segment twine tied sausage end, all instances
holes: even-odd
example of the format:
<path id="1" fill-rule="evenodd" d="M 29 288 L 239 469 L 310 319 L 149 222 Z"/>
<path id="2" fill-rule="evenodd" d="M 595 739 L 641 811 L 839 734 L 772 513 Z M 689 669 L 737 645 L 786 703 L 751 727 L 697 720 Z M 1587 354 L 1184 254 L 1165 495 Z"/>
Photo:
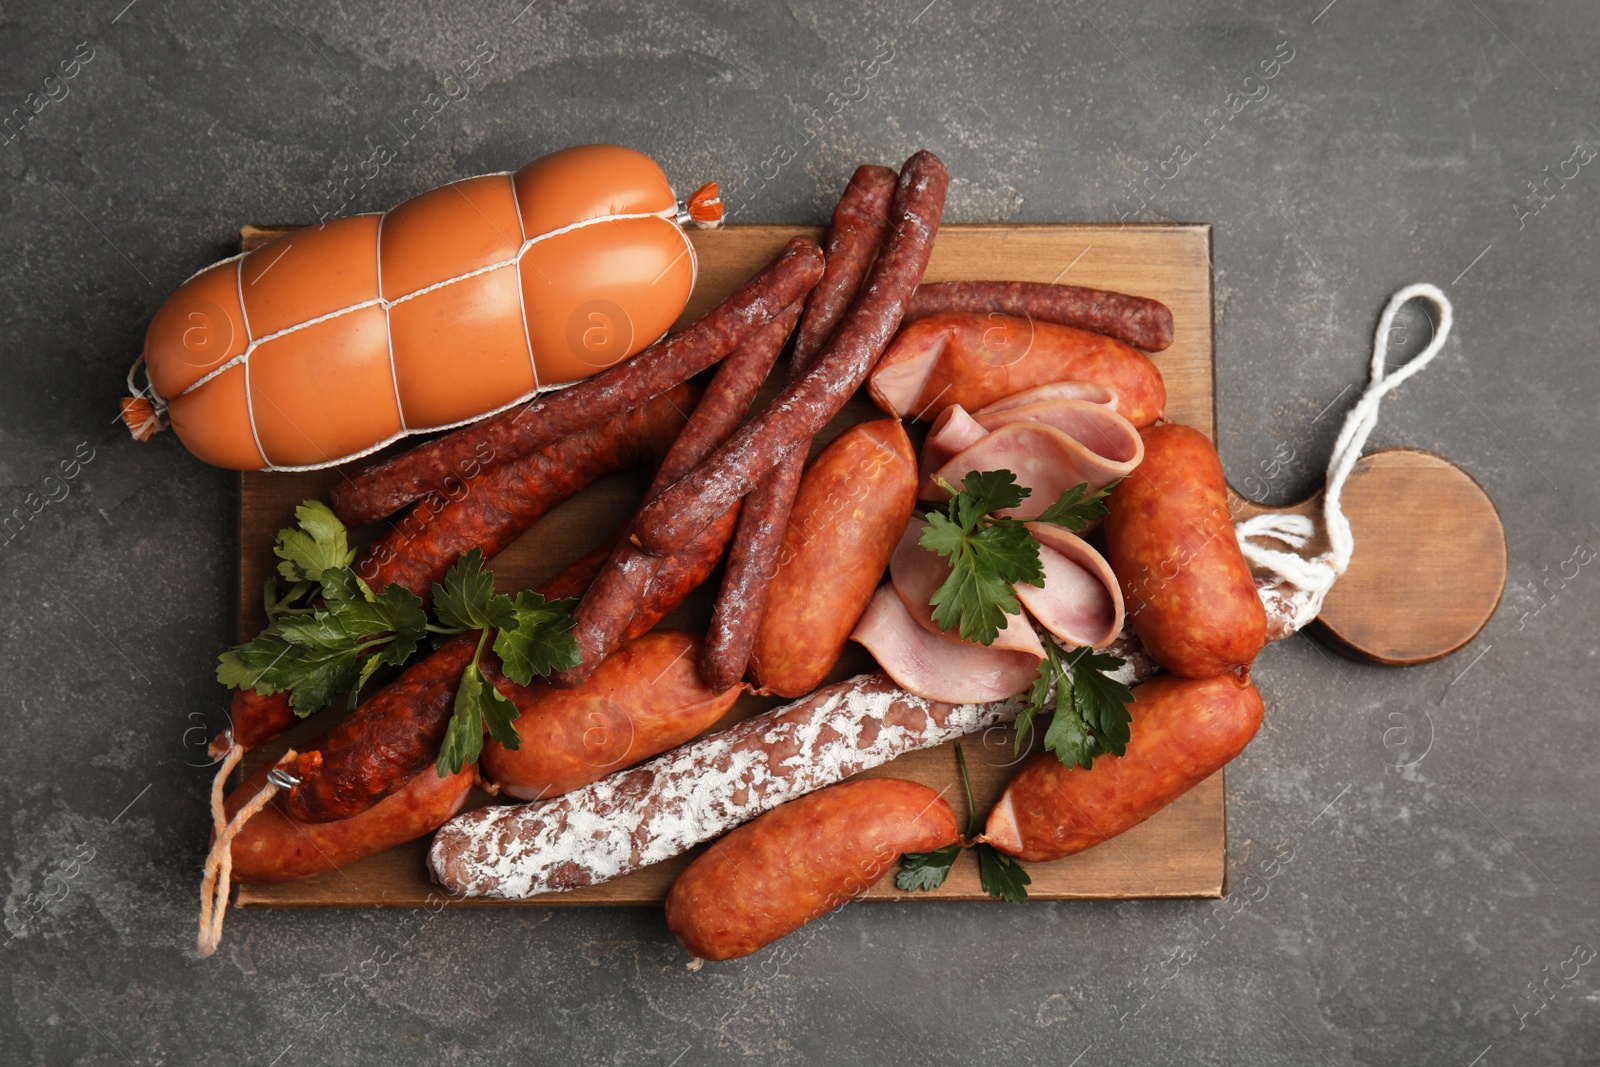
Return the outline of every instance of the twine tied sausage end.
<path id="1" fill-rule="evenodd" d="M 223 791 L 225 782 L 244 754 L 244 748 L 236 742 L 229 747 L 212 785 L 211 804 L 215 838 L 205 863 L 201 894 L 200 923 L 197 947 L 200 957 L 210 957 L 219 945 L 230 889 L 232 862 L 231 845 L 248 821 L 271 801 L 281 788 L 270 775 L 259 791 L 237 811 L 231 821 L 226 818 Z M 290 749 L 277 762 L 274 771 L 283 769 L 297 758 L 296 750 Z"/>

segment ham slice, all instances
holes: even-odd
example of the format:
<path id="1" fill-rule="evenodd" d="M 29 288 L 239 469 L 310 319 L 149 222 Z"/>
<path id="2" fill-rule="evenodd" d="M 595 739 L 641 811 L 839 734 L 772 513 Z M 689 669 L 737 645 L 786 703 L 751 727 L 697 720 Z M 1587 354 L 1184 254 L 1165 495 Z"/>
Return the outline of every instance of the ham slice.
<path id="1" fill-rule="evenodd" d="M 880 586 L 850 638 L 863 645 L 898 686 L 927 699 L 944 702 L 975 703 L 1004 699 L 1028 689 L 1037 674 L 1038 657 L 1028 653 L 1002 651 L 948 639 L 917 624 L 890 582 Z"/>
<path id="2" fill-rule="evenodd" d="M 985 437 L 990 430 L 978 422 L 960 405 L 953 405 L 940 414 L 932 426 L 921 453 L 921 484 L 928 484 L 932 474 L 961 452 Z"/>
<path id="3" fill-rule="evenodd" d="M 1002 425 L 931 472 L 958 487 L 967 474 L 974 471 L 1006 469 L 1014 472 L 1018 483 L 1031 489 L 1031 495 L 1020 507 L 996 513 L 1013 518 L 1038 514 L 1068 489 L 1087 481 L 1091 488 L 1101 488 L 1129 474 L 1142 456 L 1142 449 L 1105 456 L 1053 426 L 1029 421 Z M 924 500 L 948 500 L 950 495 L 938 487 L 929 476 L 919 494 Z"/>
<path id="4" fill-rule="evenodd" d="M 1015 587 L 1018 597 L 1029 614 L 1065 645 L 1101 648 L 1113 642 L 1119 634 L 1124 620 L 1124 604 L 1119 585 L 1108 563 L 1094 548 L 1063 527 L 1045 523 L 1029 523 L 1028 530 L 1040 544 L 1041 563 L 1045 573 L 1045 584 L 1042 589 L 1022 583 Z"/>
<path id="5" fill-rule="evenodd" d="M 1083 381 L 1064 381 L 1026 389 L 1002 398 L 979 409 L 976 415 L 979 419 L 986 415 L 997 413 L 1011 408 L 1044 401 L 1061 399 L 1082 400 L 1115 408 L 1117 399 L 1115 391 L 1102 383 Z"/>
<path id="6" fill-rule="evenodd" d="M 927 524 L 924 520 L 914 520 L 908 527 L 891 558 L 889 568 L 892 585 L 912 618 L 924 629 L 956 644 L 971 645 L 958 637 L 955 631 L 940 631 L 933 619 L 932 596 L 950 575 L 950 566 L 943 557 L 921 546 L 920 537 Z M 1006 622 L 991 645 L 974 647 L 1000 651 L 1028 653 L 1033 656 L 1035 665 L 1045 657 L 1044 647 L 1024 615 L 1006 615 Z"/>
<path id="7" fill-rule="evenodd" d="M 1070 399 L 1053 399 L 1006 407 L 997 411 L 990 408 L 970 417 L 975 424 L 990 432 L 1015 423 L 1030 422 L 1050 426 L 1063 432 L 1106 461 L 1127 473 L 1143 459 L 1144 448 L 1142 437 L 1132 425 L 1109 407 L 1082 400 Z"/>

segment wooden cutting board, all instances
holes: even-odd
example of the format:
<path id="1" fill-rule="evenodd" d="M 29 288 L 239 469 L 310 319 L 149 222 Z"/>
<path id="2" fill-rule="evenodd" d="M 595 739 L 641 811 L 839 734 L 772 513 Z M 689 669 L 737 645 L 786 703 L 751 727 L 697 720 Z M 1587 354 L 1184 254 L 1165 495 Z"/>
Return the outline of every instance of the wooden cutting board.
<path id="1" fill-rule="evenodd" d="M 1168 388 L 1167 418 L 1214 434 L 1212 301 L 1209 226 L 1147 225 L 1045 225 L 946 226 L 938 236 L 926 280 L 1010 279 L 1085 285 L 1154 297 L 1173 310 L 1176 341 L 1154 357 Z M 1219 772 L 1147 822 L 1103 845 L 1064 860 L 1028 866 L 1033 899 L 1222 896 L 1226 872 L 1224 774 Z M 501 593 L 533 587 L 603 540 L 629 516 L 644 488 L 645 476 L 639 473 L 613 476 L 590 487 L 545 518 L 490 564 Z M 239 888 L 239 907 L 337 907 L 416 906 L 443 898 L 426 876 L 424 839 L 306 881 Z M 259 600 L 262 583 L 274 565 L 271 546 L 276 530 L 293 523 L 293 506 L 307 498 L 323 498 L 338 473 L 243 473 L 240 478 L 238 631 L 245 639 L 265 624 Z M 743 226 L 692 233 L 700 261 L 700 279 L 682 321 L 690 321 L 761 268 L 797 232 L 821 239 L 819 227 Z M 658 904 L 689 856 L 608 883 L 519 902 L 474 900 L 453 902 L 485 906 L 629 905 Z M 979 811 L 987 813 L 1015 767 L 1010 729 L 997 730 L 964 740 Z M 967 815 L 951 745 L 903 756 L 872 774 L 909 778 L 944 791 L 960 819 Z M 888 877 L 867 894 L 873 900 L 985 900 L 972 857 L 966 854 L 942 889 L 927 893 L 902 893 Z M 720 571 L 661 626 L 704 631 Z M 336 712 L 327 710 L 246 759 L 246 773 L 295 742 L 326 732 Z M 883 416 L 867 402 L 857 398 L 818 437 L 814 452 L 855 422 Z M 852 644 L 830 680 L 873 669 L 869 656 Z M 735 705 L 723 725 L 778 705 L 779 701 L 746 696 Z M 288 228 L 246 227 L 242 245 L 248 251 Z M 491 802 L 474 791 L 469 807 Z"/>

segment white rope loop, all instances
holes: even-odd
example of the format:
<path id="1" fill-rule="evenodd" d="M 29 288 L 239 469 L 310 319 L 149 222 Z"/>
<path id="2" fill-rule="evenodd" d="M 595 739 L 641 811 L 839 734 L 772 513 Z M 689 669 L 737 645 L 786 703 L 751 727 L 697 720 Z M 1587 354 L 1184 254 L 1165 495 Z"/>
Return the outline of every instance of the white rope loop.
<path id="1" fill-rule="evenodd" d="M 1327 473 L 1322 518 L 1330 549 L 1312 559 L 1254 544 L 1252 538 L 1268 537 L 1300 550 L 1315 532 L 1311 521 L 1303 516 L 1281 513 L 1263 514 L 1236 524 L 1236 533 L 1247 562 L 1273 576 L 1274 584 L 1289 585 L 1301 591 L 1293 624 L 1297 630 L 1316 616 L 1329 589 L 1348 567 L 1355 547 L 1353 533 L 1341 505 L 1343 488 L 1376 424 L 1382 398 L 1433 361 L 1441 350 L 1453 326 L 1453 308 L 1446 294 L 1433 284 L 1419 283 L 1406 286 L 1391 297 L 1380 317 L 1375 334 L 1367 388 L 1347 416 L 1334 445 Z M 1440 315 L 1429 343 L 1413 358 L 1390 373 L 1387 361 L 1389 338 L 1397 313 L 1411 300 L 1420 298 L 1434 303 Z"/>

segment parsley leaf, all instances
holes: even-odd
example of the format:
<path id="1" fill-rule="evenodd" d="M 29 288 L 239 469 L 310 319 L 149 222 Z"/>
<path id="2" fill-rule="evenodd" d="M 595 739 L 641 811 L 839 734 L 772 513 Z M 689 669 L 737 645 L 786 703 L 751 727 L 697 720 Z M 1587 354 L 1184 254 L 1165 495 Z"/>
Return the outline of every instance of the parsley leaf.
<path id="1" fill-rule="evenodd" d="M 510 597 L 493 593 L 493 574 L 483 570 L 484 557 L 480 548 L 473 548 L 449 569 L 442 586 L 436 582 L 433 586 L 435 614 L 444 626 L 463 631 L 490 627 L 501 628 L 515 625 L 516 617 Z"/>
<path id="2" fill-rule="evenodd" d="M 983 843 L 974 847 L 980 870 L 980 884 L 990 897 L 1014 904 L 1025 903 L 1028 899 L 1026 887 L 1031 884 L 1031 878 L 1014 858 L 1000 852 L 991 845 Z"/>
<path id="3" fill-rule="evenodd" d="M 941 480 L 940 486 L 953 494 L 943 511 L 930 512 L 918 543 L 950 561 L 951 573 L 930 598 L 935 624 L 945 631 L 954 627 L 961 638 L 989 646 L 994 641 L 1007 614 L 1019 615 L 1022 609 L 1011 585 L 1019 581 L 1042 587 L 1044 580 L 1038 545 L 1019 520 L 989 517 L 990 511 L 1018 506 L 1032 490 L 1016 484 L 1012 471 L 970 471 L 963 479 L 960 492 Z"/>
<path id="4" fill-rule="evenodd" d="M 918 543 L 950 561 L 950 574 L 930 598 L 934 623 L 945 631 L 955 627 L 960 638 L 990 646 L 1008 615 L 1020 615 L 1021 607 L 1013 588 L 1021 581 L 1041 588 L 1045 582 L 1038 545 L 1024 525 L 1033 521 L 1049 522 L 1079 531 L 1108 513 L 1103 501 L 1115 485 L 1092 491 L 1085 481 L 1067 490 L 1037 517 L 1029 519 L 995 516 L 991 512 L 1017 508 L 1033 491 L 1018 484 L 1011 470 L 991 471 L 973 471 L 964 476 L 959 490 L 939 478 L 936 482 L 953 496 L 942 510 L 929 512 Z"/>
<path id="5" fill-rule="evenodd" d="M 1131 715 L 1126 706 L 1134 701 L 1130 687 L 1107 676 L 1105 672 L 1117 670 L 1125 661 L 1108 653 L 1100 653 L 1083 646 L 1064 654 L 1052 639 L 1045 638 L 1046 655 L 1029 695 L 1029 703 L 1017 720 L 1016 751 L 1020 751 L 1032 720 L 1045 706 L 1053 689 L 1053 719 L 1044 736 L 1044 747 L 1055 754 L 1064 764 L 1090 769 L 1094 758 L 1107 753 L 1122 756 L 1130 736 Z"/>
<path id="6" fill-rule="evenodd" d="M 582 657 L 575 639 L 570 632 L 574 624 L 573 610 L 577 602 L 571 599 L 548 601 L 538 593 L 522 592 L 513 601 L 514 625 L 500 627 L 493 645 L 494 652 L 501 658 L 504 674 L 520 685 L 528 685 L 534 675 L 545 676 L 555 671 L 577 666 Z"/>
<path id="7" fill-rule="evenodd" d="M 1096 490 L 1090 490 L 1086 481 L 1063 492 L 1057 500 L 1032 521 L 1046 522 L 1062 526 L 1070 530 L 1079 531 L 1109 514 L 1103 501 L 1119 483 L 1115 482 Z"/>
<path id="8" fill-rule="evenodd" d="M 484 676 L 475 656 L 465 670 L 457 692 L 452 714 L 436 765 L 436 771 L 440 778 L 459 772 L 462 767 L 477 761 L 481 753 L 485 727 L 493 739 L 512 751 L 519 748 L 520 738 L 513 724 L 520 710 Z"/>
<path id="9" fill-rule="evenodd" d="M 922 891 L 936 889 L 945 882 L 963 847 L 959 842 L 930 852 L 905 854 L 900 857 L 901 870 L 896 874 L 895 883 L 897 888 L 907 891 Z"/>
<path id="10" fill-rule="evenodd" d="M 295 509 L 296 527 L 279 530 L 273 550 L 279 558 L 278 571 L 281 576 L 292 581 L 317 581 L 325 570 L 345 568 L 354 560 L 356 553 L 349 545 L 346 528 L 328 506 L 316 500 L 306 500 Z"/>

